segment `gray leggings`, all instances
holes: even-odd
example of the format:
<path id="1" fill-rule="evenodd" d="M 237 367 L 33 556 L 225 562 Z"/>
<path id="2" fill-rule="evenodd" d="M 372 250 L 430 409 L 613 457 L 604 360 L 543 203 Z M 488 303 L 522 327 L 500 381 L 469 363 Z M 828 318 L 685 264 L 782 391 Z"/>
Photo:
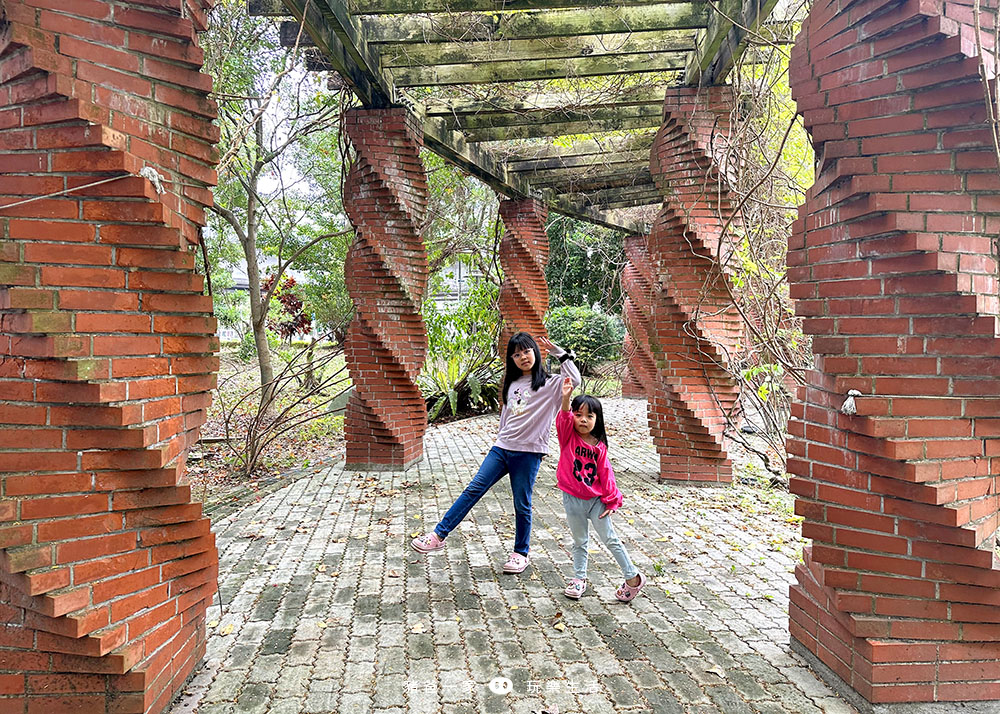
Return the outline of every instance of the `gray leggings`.
<path id="1" fill-rule="evenodd" d="M 610 514 L 602 519 L 598 517 L 606 508 L 599 498 L 584 500 L 563 492 L 563 500 L 567 519 L 573 539 L 572 549 L 574 570 L 574 577 L 586 580 L 587 576 L 589 528 L 591 522 L 598 536 L 617 561 L 626 579 L 634 577 L 638 572 L 613 527 Z"/>

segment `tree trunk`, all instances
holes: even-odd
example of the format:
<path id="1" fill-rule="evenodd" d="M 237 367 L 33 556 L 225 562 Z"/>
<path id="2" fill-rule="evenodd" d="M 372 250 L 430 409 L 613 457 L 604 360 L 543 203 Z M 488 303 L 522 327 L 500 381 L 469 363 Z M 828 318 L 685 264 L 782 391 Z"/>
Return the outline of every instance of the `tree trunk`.
<path id="1" fill-rule="evenodd" d="M 245 238 L 242 242 L 247 268 L 252 327 L 258 360 L 261 389 L 261 406 L 266 413 L 272 410 L 274 397 L 274 375 L 270 351 L 266 333 L 267 306 L 262 304 L 260 272 L 256 252 L 256 235 L 258 226 L 257 205 L 257 189 L 259 168 L 255 167 L 249 178 L 250 182 L 247 193 L 247 229 Z M 257 144 L 258 148 L 262 145 L 263 135 L 262 118 L 256 122 Z"/>

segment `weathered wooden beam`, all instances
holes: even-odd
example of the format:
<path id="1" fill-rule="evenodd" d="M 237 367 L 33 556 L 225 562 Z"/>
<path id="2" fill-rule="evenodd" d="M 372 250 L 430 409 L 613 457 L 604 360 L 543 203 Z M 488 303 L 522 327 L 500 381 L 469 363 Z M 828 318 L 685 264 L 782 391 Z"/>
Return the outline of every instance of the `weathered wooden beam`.
<path id="1" fill-rule="evenodd" d="M 589 7 L 604 7 L 610 4 L 617 6 L 638 6 L 654 4 L 662 4 L 663 0 L 604 0 L 350 0 L 349 5 L 352 13 L 369 15 L 388 14 L 483 12 L 487 13 L 518 10 L 532 10 Z"/>
<path id="2" fill-rule="evenodd" d="M 285 7 L 305 28 L 317 47 L 328 59 L 332 68 L 341 74 L 365 105 L 371 107 L 387 107 L 394 101 L 394 89 L 391 82 L 379 67 L 377 56 L 370 52 L 357 24 L 337 0 L 283 0 Z"/>
<path id="3" fill-rule="evenodd" d="M 582 171 L 598 171 L 602 169 L 612 169 L 622 165 L 630 165 L 634 164 L 645 165 L 649 162 L 649 149 L 642 151 L 572 156 L 524 161 L 507 161 L 508 171 L 512 173 L 525 173 L 530 174 L 528 178 L 534 182 L 536 176 L 544 176 L 576 173 Z"/>
<path id="4" fill-rule="evenodd" d="M 654 132 L 646 130 L 624 135 L 599 136 L 584 140 L 578 140 L 566 146 L 549 143 L 538 143 L 530 146 L 518 145 L 506 150 L 502 147 L 498 148 L 496 153 L 512 165 L 521 162 L 535 162 L 549 160 L 563 161 L 571 157 L 588 157 L 613 152 L 630 152 L 635 151 L 644 152 L 647 157 L 654 137 Z"/>
<path id="5" fill-rule="evenodd" d="M 632 54 L 649 52 L 690 51 L 695 48 L 695 29 L 596 35 L 553 37 L 541 39 L 507 40 L 468 43 L 444 42 L 429 44 L 415 44 L 383 45 L 382 62 L 385 67 L 415 67 L 503 60 L 532 60 L 577 57 L 594 57 L 612 54 Z"/>
<path id="6" fill-rule="evenodd" d="M 485 101 L 467 102 L 429 97 L 424 102 L 426 116 L 437 116 L 445 119 L 475 115 L 540 112 L 562 109 L 578 109 L 599 106 L 603 107 L 645 105 L 662 105 L 664 98 L 664 89 L 662 85 L 654 86 L 642 86 L 614 91 L 598 87 L 593 89 L 574 92 L 532 94 L 519 99 L 500 97 Z"/>
<path id="7" fill-rule="evenodd" d="M 686 67 L 687 54 L 671 52 L 655 54 L 608 55 L 591 58 L 569 58 L 546 60 L 501 61 L 429 67 L 396 68 L 391 70 L 395 85 L 399 87 L 415 87 L 481 84 L 601 76 L 682 70 Z"/>
<path id="8" fill-rule="evenodd" d="M 616 201 L 606 201 L 599 206 L 603 212 L 612 212 L 605 215 L 615 215 L 613 212 L 618 209 L 631 208 L 642 206 L 658 205 L 662 203 L 663 199 L 662 195 L 658 194 L 655 195 L 651 194 L 647 196 L 635 198 L 628 198 Z M 637 230 L 636 233 L 643 233 L 648 232 L 648 225 L 645 230 Z"/>
<path id="9" fill-rule="evenodd" d="M 617 118 L 644 116 L 659 119 L 662 113 L 661 103 L 621 106 L 594 106 L 563 109 L 553 109 L 531 112 L 513 112 L 463 115 L 459 117 L 442 117 L 448 125 L 463 131 L 490 128 L 550 125 L 601 120 L 613 120 Z"/>
<path id="10" fill-rule="evenodd" d="M 653 185 L 636 186 L 612 188 L 587 192 L 579 192 L 556 194 L 561 198 L 565 199 L 570 205 L 581 207 L 591 206 L 601 208 L 612 202 L 629 202 L 636 201 L 635 205 L 643 205 L 643 202 L 652 202 L 662 198 L 661 192 Z"/>
<path id="11" fill-rule="evenodd" d="M 248 15 L 252 17 L 288 17 L 291 13 L 284 5 L 281 0 L 247 0 L 247 5 Z"/>
<path id="12" fill-rule="evenodd" d="M 692 54 L 686 71 L 685 80 L 687 84 L 699 83 L 704 86 L 722 83 L 748 44 L 749 39 L 772 12 L 779 0 L 719 0 L 716 11 L 712 13 L 708 27 L 700 33 L 697 41 L 698 49 Z"/>
<path id="13" fill-rule="evenodd" d="M 531 186 L 536 187 L 552 188 L 558 193 L 584 192 L 606 188 L 633 186 L 641 185 L 654 186 L 647 164 L 622 165 L 620 170 L 588 174 L 584 173 L 557 175 L 544 174 L 531 176 Z"/>
<path id="14" fill-rule="evenodd" d="M 622 109 L 609 118 L 558 122 L 542 124 L 505 127 L 488 127 L 464 131 L 468 142 L 505 141 L 509 140 L 591 134 L 645 128 L 658 127 L 661 121 L 660 111 L 650 111 L 645 107 L 635 107 L 630 113 Z"/>
<path id="15" fill-rule="evenodd" d="M 364 16 L 361 22 L 370 43 L 406 43 L 461 42 L 495 40 L 508 40 L 702 28 L 707 26 L 710 12 L 707 2 L 666 3 L 637 7 L 600 7 L 583 9 L 484 14 L 460 14 L 441 17 L 412 15 L 388 17 Z"/>
<path id="16" fill-rule="evenodd" d="M 301 23 L 294 21 L 282 21 L 279 26 L 279 44 L 283 47 L 293 47 L 297 45 L 301 47 L 314 47 L 315 45 L 310 35 L 306 32 L 300 33 Z"/>

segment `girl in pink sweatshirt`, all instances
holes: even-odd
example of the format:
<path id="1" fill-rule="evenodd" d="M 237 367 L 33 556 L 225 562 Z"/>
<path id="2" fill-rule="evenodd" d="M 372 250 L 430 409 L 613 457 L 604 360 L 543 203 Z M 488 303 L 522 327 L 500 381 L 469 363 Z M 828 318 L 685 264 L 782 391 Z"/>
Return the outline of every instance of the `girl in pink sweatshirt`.
<path id="1" fill-rule="evenodd" d="M 557 469 L 557 487 L 562 490 L 566 516 L 573 538 L 572 548 L 574 573 L 564 592 L 567 597 L 578 600 L 587 589 L 587 575 L 589 527 L 592 523 L 599 538 L 612 553 L 622 570 L 625 581 L 616 593 L 617 599 L 624 602 L 633 600 L 646 583 L 646 578 L 637 570 L 613 528 L 609 515 L 623 504 L 623 496 L 617 487 L 613 470 L 607 458 L 607 440 L 602 406 L 599 400 L 589 395 L 579 395 L 569 403 L 574 384 L 566 378 L 562 386 L 562 409 L 555 420 L 560 448 L 560 458 Z"/>

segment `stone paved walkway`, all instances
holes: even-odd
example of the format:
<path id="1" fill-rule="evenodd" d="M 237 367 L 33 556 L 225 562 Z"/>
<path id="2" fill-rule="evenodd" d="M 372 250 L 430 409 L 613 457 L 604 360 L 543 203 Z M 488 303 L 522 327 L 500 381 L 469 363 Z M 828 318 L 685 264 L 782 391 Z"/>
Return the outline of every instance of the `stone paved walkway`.
<path id="1" fill-rule="evenodd" d="M 518 576 L 502 574 L 501 566 L 513 542 L 513 508 L 506 480 L 493 489 L 449 538 L 445 551 L 421 557 L 409 548 L 410 536 L 430 529 L 468 482 L 494 439 L 499 419 L 493 415 L 430 429 L 423 462 L 405 473 L 356 473 L 336 467 L 297 482 L 217 524 L 224 612 L 212 606 L 207 661 L 169 714 L 502 713 L 638 712 L 703 714 L 854 713 L 789 650 L 786 626 L 787 589 L 801 546 L 797 527 L 771 495 L 749 488 L 669 488 L 656 483 L 657 459 L 644 427 L 645 402 L 610 400 L 606 405 L 613 459 L 626 500 L 614 524 L 639 568 L 650 576 L 650 586 L 630 605 L 613 598 L 622 576 L 611 555 L 591 538 L 590 589 L 579 602 L 566 599 L 561 592 L 571 571 L 570 540 L 555 482 L 555 457 L 545 459 L 535 490 L 531 569 Z"/>

